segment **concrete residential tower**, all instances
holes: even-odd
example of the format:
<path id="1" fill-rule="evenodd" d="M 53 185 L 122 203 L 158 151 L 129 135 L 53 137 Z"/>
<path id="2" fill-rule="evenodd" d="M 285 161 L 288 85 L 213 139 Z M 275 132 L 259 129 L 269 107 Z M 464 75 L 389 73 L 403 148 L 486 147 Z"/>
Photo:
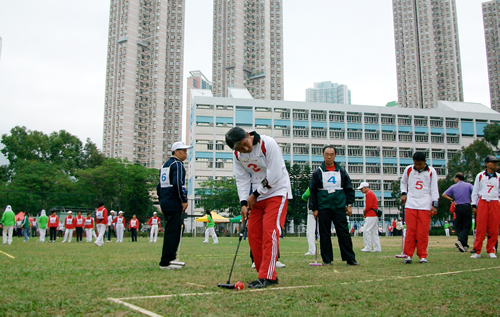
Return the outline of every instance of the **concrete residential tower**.
<path id="1" fill-rule="evenodd" d="M 351 91 L 349 90 L 347 85 L 340 85 L 337 83 L 332 83 L 330 80 L 325 82 L 318 82 L 314 83 L 314 88 L 310 88 L 306 89 L 306 102 L 319 102 L 330 103 L 347 104 L 351 104 Z"/>
<path id="2" fill-rule="evenodd" d="M 398 101 L 399 107 L 416 108 L 433 108 L 438 100 L 457 101 L 463 101 L 463 91 L 458 32 L 457 16 L 455 0 L 411 0 L 407 1 L 393 0 L 393 8 L 398 88 Z"/>
<path id="3" fill-rule="evenodd" d="M 110 6 L 110 12 L 108 42 L 103 143 L 103 151 L 106 156 L 138 162 L 148 167 L 159 167 L 170 155 L 170 147 L 176 141 L 182 140 L 182 107 L 184 35 L 184 0 L 145 1 L 141 0 L 112 0 Z"/>
<path id="4" fill-rule="evenodd" d="M 500 70 L 498 66 L 500 63 L 500 42 L 498 38 L 500 27 L 500 0 L 496 0 L 483 3 L 482 4 L 484 27 L 486 46 L 489 79 L 491 107 L 495 110 L 500 112 Z"/>
<path id="5" fill-rule="evenodd" d="M 213 71 L 212 75 L 213 87 L 213 95 L 219 97 L 228 97 L 228 88 L 247 88 L 254 99 L 263 99 L 282 100 L 284 96 L 283 75 L 283 14 L 282 0 L 214 0 L 213 37 Z"/>

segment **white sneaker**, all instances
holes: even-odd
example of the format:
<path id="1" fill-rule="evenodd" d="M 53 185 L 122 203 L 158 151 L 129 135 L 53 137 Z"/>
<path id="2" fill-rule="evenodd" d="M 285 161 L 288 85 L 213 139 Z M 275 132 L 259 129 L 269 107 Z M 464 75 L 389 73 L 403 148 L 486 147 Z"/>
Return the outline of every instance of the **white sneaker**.
<path id="1" fill-rule="evenodd" d="M 203 241 L 204 244 L 208 244 L 208 241 Z"/>
<path id="2" fill-rule="evenodd" d="M 372 252 L 372 250 L 370 249 L 364 248 L 360 250 L 363 252 Z"/>
<path id="3" fill-rule="evenodd" d="M 497 255 L 493 253 L 488 253 L 487 256 L 489 258 L 497 258 Z"/>
<path id="4" fill-rule="evenodd" d="M 481 257 L 481 255 L 476 253 L 474 253 L 470 258 L 476 259 Z"/>
<path id="5" fill-rule="evenodd" d="M 421 258 L 420 260 L 420 264 L 421 263 L 427 264 L 428 262 L 429 261 L 425 258 Z"/>
<path id="6" fill-rule="evenodd" d="M 172 265 L 182 266 L 185 266 L 185 262 L 181 262 L 176 260 L 172 261 L 169 263 Z"/>
<path id="7" fill-rule="evenodd" d="M 306 256 L 311 255 L 315 255 L 315 253 L 314 252 L 310 252 L 310 251 L 304 254 Z"/>
<path id="8" fill-rule="evenodd" d="M 412 258 L 410 256 L 406 256 L 406 259 L 405 257 L 404 263 L 409 264 L 413 263 L 412 262 Z"/>
<path id="9" fill-rule="evenodd" d="M 378 250 L 374 250 L 371 252 L 381 252 L 381 249 L 376 249 Z"/>
<path id="10" fill-rule="evenodd" d="M 279 261 L 277 261 L 276 264 L 276 268 L 284 268 L 287 266 Z"/>
<path id="11" fill-rule="evenodd" d="M 169 270 L 174 269 L 181 269 L 182 267 L 183 266 L 171 264 L 167 266 L 162 266 L 158 267 L 161 269 L 165 269 Z"/>
<path id="12" fill-rule="evenodd" d="M 253 262 L 251 266 L 251 268 L 255 268 L 255 262 Z"/>

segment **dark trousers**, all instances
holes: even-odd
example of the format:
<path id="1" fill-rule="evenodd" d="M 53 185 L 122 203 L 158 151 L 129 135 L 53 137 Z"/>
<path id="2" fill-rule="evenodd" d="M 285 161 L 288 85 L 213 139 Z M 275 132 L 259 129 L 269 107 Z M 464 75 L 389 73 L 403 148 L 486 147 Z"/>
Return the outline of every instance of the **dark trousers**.
<path id="1" fill-rule="evenodd" d="M 50 227 L 49 230 L 50 237 L 50 241 L 55 241 L 57 236 L 57 228 L 55 227 Z"/>
<path id="2" fill-rule="evenodd" d="M 320 239 L 321 255 L 324 263 L 331 263 L 333 260 L 333 252 L 331 238 L 331 228 L 332 220 L 335 227 L 341 254 L 342 261 L 354 261 L 355 259 L 351 237 L 348 230 L 348 226 L 345 209 L 330 210 L 319 210 L 318 220 Z"/>
<path id="3" fill-rule="evenodd" d="M 130 229 L 132 242 L 137 242 L 137 228 L 132 228 Z"/>
<path id="4" fill-rule="evenodd" d="M 81 242 L 82 241 L 83 231 L 83 227 L 78 227 L 74 228 L 76 229 L 76 240 L 77 242 Z"/>
<path id="5" fill-rule="evenodd" d="M 116 234 L 113 226 L 108 226 L 107 229 L 107 238 L 109 242 L 111 239 L 111 233 L 113 233 L 113 234 L 116 239 Z"/>
<path id="6" fill-rule="evenodd" d="M 170 265 L 170 262 L 176 259 L 176 254 L 180 240 L 181 227 L 183 220 L 183 214 L 179 212 L 169 212 L 163 211 L 166 220 L 166 224 L 164 230 L 163 246 L 161 259 L 160 266 L 166 266 Z"/>
<path id="7" fill-rule="evenodd" d="M 456 216 L 455 225 L 455 229 L 457 237 L 464 247 L 467 246 L 468 248 L 468 236 L 472 226 L 472 209 L 470 204 L 462 204 L 460 205 L 456 205 L 455 212 Z"/>

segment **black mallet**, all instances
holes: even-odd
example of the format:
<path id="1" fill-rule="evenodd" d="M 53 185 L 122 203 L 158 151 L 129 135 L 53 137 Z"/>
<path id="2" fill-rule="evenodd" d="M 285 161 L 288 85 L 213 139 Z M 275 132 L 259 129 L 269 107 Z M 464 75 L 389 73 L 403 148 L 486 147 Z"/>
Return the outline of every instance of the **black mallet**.
<path id="1" fill-rule="evenodd" d="M 231 284 L 230 281 L 234 266 L 236 258 L 238 253 L 239 247 L 245 231 L 246 231 L 246 221 L 247 220 L 243 221 L 243 230 L 240 230 L 238 246 L 237 247 L 234 259 L 232 265 L 228 280 L 227 281 L 225 284 L 221 283 L 218 284 L 218 287 L 220 287 L 228 289 L 233 289 L 235 288 L 235 284 Z"/>

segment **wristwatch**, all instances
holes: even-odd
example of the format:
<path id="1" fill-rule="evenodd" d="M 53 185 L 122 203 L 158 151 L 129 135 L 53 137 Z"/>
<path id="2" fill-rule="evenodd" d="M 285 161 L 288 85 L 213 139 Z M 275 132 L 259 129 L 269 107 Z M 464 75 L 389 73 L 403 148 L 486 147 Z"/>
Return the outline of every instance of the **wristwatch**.
<path id="1" fill-rule="evenodd" d="M 346 206 L 348 207 L 352 207 L 352 205 L 350 204 L 348 205 Z"/>

